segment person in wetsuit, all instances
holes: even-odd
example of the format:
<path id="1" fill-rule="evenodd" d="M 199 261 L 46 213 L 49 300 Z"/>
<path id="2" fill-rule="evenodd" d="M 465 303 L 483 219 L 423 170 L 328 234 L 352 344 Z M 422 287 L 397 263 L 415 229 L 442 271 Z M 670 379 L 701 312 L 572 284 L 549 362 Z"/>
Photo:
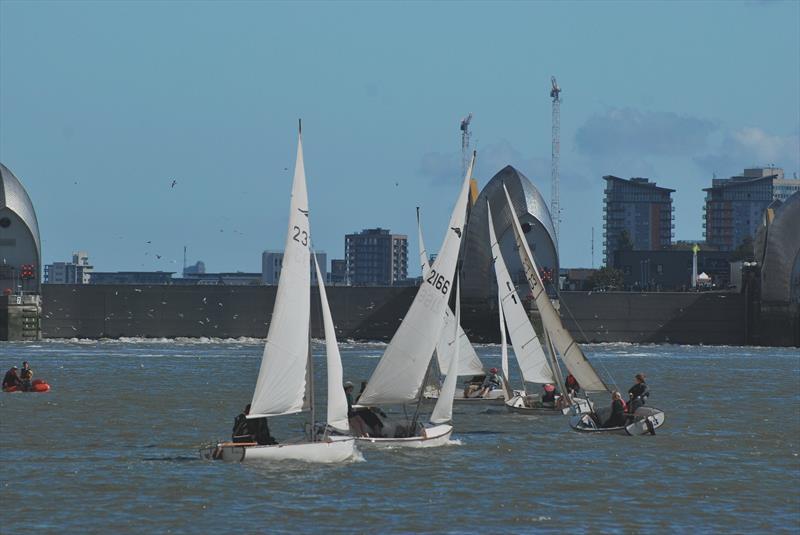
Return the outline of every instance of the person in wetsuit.
<path id="1" fill-rule="evenodd" d="M 622 398 L 621 394 L 617 391 L 613 391 L 612 394 L 612 399 L 611 414 L 608 420 L 603 425 L 604 428 L 622 427 L 626 425 L 626 405 Z"/>
<path id="2" fill-rule="evenodd" d="M 250 411 L 251 406 L 249 403 L 240 414 L 235 419 L 232 434 L 232 442 L 236 443 L 245 442 L 249 443 L 256 442 L 260 445 L 273 445 L 277 443 L 270 433 L 266 417 L 249 419 L 247 417 Z"/>
<path id="3" fill-rule="evenodd" d="M 544 384 L 543 387 L 542 399 L 542 403 L 551 406 L 555 403 L 557 393 L 558 393 L 554 385 L 552 384 Z"/>
<path id="4" fill-rule="evenodd" d="M 576 379 L 572 374 L 569 374 L 565 381 L 565 385 L 567 392 L 570 396 L 577 395 L 580 389 L 580 385 Z"/>
<path id="5" fill-rule="evenodd" d="M 2 384 L 2 388 L 4 389 L 21 386 L 21 382 L 20 378 L 17 373 L 17 366 L 13 366 L 12 368 L 7 371 L 4 377 Z"/>
<path id="6" fill-rule="evenodd" d="M 629 399 L 628 404 L 629 408 L 629 412 L 633 413 L 640 407 L 645 405 L 646 401 L 650 394 L 645 380 L 646 376 L 642 373 L 640 373 L 635 376 L 636 383 L 629 389 Z"/>
<path id="7" fill-rule="evenodd" d="M 33 371 L 27 361 L 23 361 L 23 366 L 20 372 L 20 376 L 21 386 L 23 390 L 27 391 L 31 390 L 32 386 Z"/>

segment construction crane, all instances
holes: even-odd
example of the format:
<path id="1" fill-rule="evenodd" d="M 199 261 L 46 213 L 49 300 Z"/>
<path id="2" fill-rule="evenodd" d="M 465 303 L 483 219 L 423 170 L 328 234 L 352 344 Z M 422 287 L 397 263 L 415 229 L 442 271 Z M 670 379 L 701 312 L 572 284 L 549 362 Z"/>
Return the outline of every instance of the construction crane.
<path id="1" fill-rule="evenodd" d="M 556 242 L 556 248 L 558 251 L 558 246 L 560 215 L 559 181 L 560 139 L 560 97 L 561 89 L 558 85 L 555 76 L 551 76 L 551 83 L 552 87 L 550 93 L 552 100 L 552 141 L 551 164 L 551 196 L 550 211 L 554 227 Z"/>
<path id="2" fill-rule="evenodd" d="M 462 141 L 462 177 L 466 172 L 470 158 L 470 135 L 471 137 L 470 125 L 473 115 L 474 114 L 470 113 L 461 120 L 460 126 Z"/>

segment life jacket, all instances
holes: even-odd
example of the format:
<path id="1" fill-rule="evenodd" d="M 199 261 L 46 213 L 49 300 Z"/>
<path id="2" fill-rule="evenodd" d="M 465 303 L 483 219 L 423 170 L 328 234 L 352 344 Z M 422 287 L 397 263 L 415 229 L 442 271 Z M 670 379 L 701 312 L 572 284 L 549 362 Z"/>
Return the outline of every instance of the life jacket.
<path id="1" fill-rule="evenodd" d="M 618 400 L 622 403 L 623 411 L 624 412 L 628 413 L 628 406 L 624 399 L 620 398 L 620 400 Z"/>

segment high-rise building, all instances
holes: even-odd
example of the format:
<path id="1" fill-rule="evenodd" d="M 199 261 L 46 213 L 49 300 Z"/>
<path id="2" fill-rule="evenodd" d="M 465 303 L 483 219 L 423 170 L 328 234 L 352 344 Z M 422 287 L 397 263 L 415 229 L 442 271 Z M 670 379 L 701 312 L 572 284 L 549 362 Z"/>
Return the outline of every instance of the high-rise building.
<path id="1" fill-rule="evenodd" d="M 673 231 L 673 210 L 671 194 L 675 190 L 657 186 L 646 178 L 632 178 L 628 180 L 609 175 L 602 178 L 606 181 L 604 201 L 604 249 L 605 263 L 609 266 L 613 265 L 614 253 L 618 250 L 658 250 L 671 247 Z"/>
<path id="2" fill-rule="evenodd" d="M 44 266 L 44 283 L 49 284 L 89 284 L 93 268 L 89 263 L 88 258 L 88 253 L 84 251 L 79 251 L 73 253 L 71 262 L 57 262 L 50 264 Z"/>
<path id="3" fill-rule="evenodd" d="M 734 250 L 748 238 L 752 238 L 763 218 L 765 209 L 776 199 L 785 200 L 793 193 L 800 190 L 800 179 L 785 179 L 783 170 L 778 167 L 745 169 L 742 175 L 724 179 L 712 179 L 712 187 L 703 189 L 706 193 L 704 232 L 707 244 L 725 251 Z"/>
<path id="4" fill-rule="evenodd" d="M 408 240 L 406 235 L 391 234 L 389 230 L 380 228 L 363 230 L 359 233 L 345 235 L 345 257 L 347 273 L 347 283 L 351 285 L 364 286 L 390 286 L 404 283 L 407 278 L 408 250 Z"/>
<path id="5" fill-rule="evenodd" d="M 328 277 L 330 283 L 336 285 L 344 285 L 347 281 L 347 264 L 345 259 L 331 259 L 331 270 Z"/>
<path id="6" fill-rule="evenodd" d="M 271 250 L 262 252 L 262 282 L 266 285 L 277 285 L 280 277 L 284 252 Z M 319 264 L 323 279 L 327 279 L 327 254 L 323 251 L 315 251 Z M 317 281 L 316 270 L 312 256 L 310 265 L 311 283 L 316 285 Z"/>

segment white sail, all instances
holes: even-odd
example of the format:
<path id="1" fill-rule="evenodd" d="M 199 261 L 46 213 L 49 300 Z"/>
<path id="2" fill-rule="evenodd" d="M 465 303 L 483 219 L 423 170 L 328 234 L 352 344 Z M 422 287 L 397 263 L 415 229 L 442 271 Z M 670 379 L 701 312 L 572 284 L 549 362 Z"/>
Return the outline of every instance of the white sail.
<path id="1" fill-rule="evenodd" d="M 468 337 L 459 324 L 457 331 L 453 329 L 455 322 L 454 316 L 448 306 L 446 307 L 444 324 L 436 350 L 437 362 L 441 371 L 447 370 L 451 359 L 457 345 L 459 346 L 459 375 L 481 375 L 485 373 L 484 367 Z M 455 345 L 456 335 L 459 343 Z"/>
<path id="2" fill-rule="evenodd" d="M 250 418 L 296 413 L 302 411 L 306 394 L 306 380 L 309 345 L 310 293 L 310 255 L 309 248 L 310 234 L 307 193 L 301 136 L 299 136 L 290 207 L 288 230 L 285 245 L 279 284 L 257 381 L 251 404 Z"/>
<path id="3" fill-rule="evenodd" d="M 508 208 L 511 214 L 515 238 L 519 255 L 524 267 L 526 277 L 542 319 L 543 326 L 567 368 L 585 390 L 594 391 L 608 391 L 607 387 L 594 369 L 570 334 L 564 327 L 558 314 L 552 304 L 539 275 L 537 267 L 523 233 L 509 194 L 504 185 Z"/>
<path id="4" fill-rule="evenodd" d="M 483 365 L 470 341 L 462 327 L 458 325 L 457 333 L 454 337 L 453 325 L 455 320 L 448 305 L 445 309 L 445 320 L 438 344 L 436 348 L 437 361 L 440 371 L 447 370 L 455 348 L 455 339 L 459 341 L 459 353 L 460 357 L 459 366 L 459 374 L 464 375 L 480 375 L 485 373 Z M 430 268 L 430 264 L 424 243 L 419 212 L 417 207 L 419 258 L 423 279 L 425 279 Z"/>
<path id="5" fill-rule="evenodd" d="M 430 422 L 434 424 L 440 424 L 449 423 L 452 419 L 452 412 L 457 381 L 459 373 L 459 345 L 455 344 L 453 357 L 446 372 L 446 376 L 430 418 Z M 455 316 L 455 320 L 452 326 L 453 336 L 456 336 L 456 326 L 460 324 L 460 285 L 456 287 Z"/>
<path id="6" fill-rule="evenodd" d="M 515 287 L 507 268 L 495 233 L 490 206 L 487 202 L 489 233 L 491 248 L 498 287 L 498 294 L 516 358 L 519 364 L 524 381 L 536 383 L 554 383 L 554 376 L 543 349 Z"/>
<path id="7" fill-rule="evenodd" d="M 349 432 L 348 409 L 346 396 L 343 386 L 343 369 L 334 326 L 320 268 L 315 253 L 314 262 L 316 270 L 324 327 L 326 350 L 327 378 L 327 424 L 340 431 Z"/>
<path id="8" fill-rule="evenodd" d="M 456 203 L 452 213 L 443 243 L 436 259 L 424 279 L 409 310 L 385 351 L 370 379 L 359 403 L 363 405 L 373 405 L 411 402 L 417 400 L 427 369 L 440 336 L 444 321 L 464 229 L 470 178 L 475 155 L 466 174 Z"/>
<path id="9" fill-rule="evenodd" d="M 502 307 L 502 300 L 500 295 L 498 295 L 498 310 L 499 324 L 501 339 L 501 369 L 503 374 L 503 378 L 506 385 L 510 384 L 509 377 L 509 368 L 508 353 L 505 320 Z"/>

